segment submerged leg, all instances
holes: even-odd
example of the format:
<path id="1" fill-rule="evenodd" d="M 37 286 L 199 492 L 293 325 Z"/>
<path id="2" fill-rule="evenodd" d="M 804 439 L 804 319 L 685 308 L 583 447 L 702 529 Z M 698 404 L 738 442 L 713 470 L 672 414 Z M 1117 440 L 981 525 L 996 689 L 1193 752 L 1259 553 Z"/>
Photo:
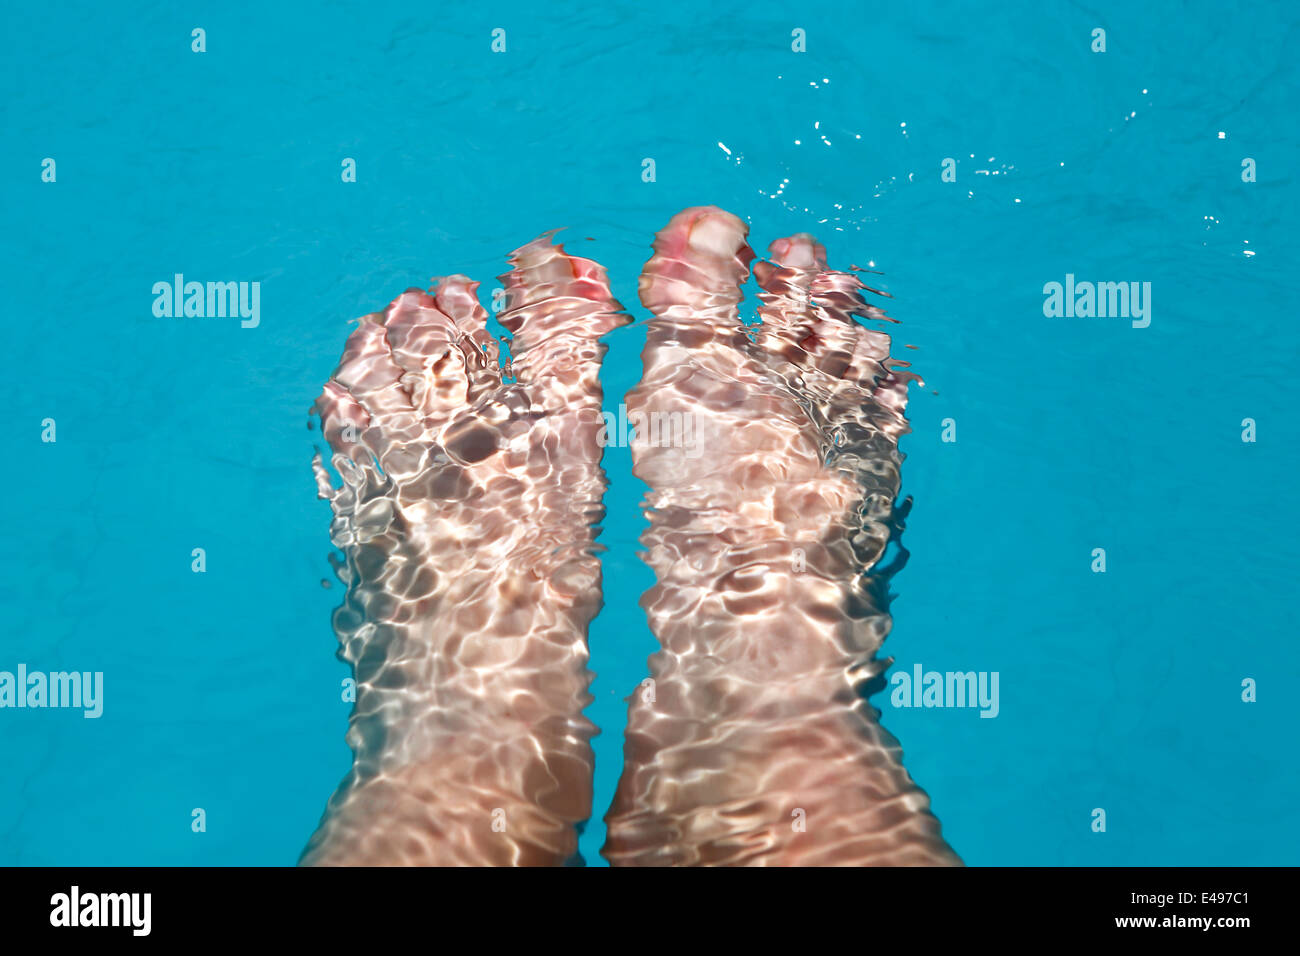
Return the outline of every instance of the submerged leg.
<path id="1" fill-rule="evenodd" d="M 358 695 L 348 734 L 355 763 L 331 800 L 300 862 L 315 865 L 561 864 L 576 854 L 576 826 L 591 813 L 593 727 L 581 712 L 589 701 L 586 632 L 600 605 L 600 568 L 594 545 L 605 483 L 600 464 L 600 336 L 625 321 L 600 267 L 540 238 L 512 254 L 501 323 L 513 334 L 513 382 L 505 382 L 473 283 L 461 276 L 446 277 L 430 293 L 410 289 L 382 313 L 363 318 L 316 406 L 343 486 L 335 490 L 318 459 L 318 484 L 335 512 L 330 536 L 345 555 L 346 602 L 334 615 L 341 657 L 354 667 Z"/>
<path id="2" fill-rule="evenodd" d="M 902 767 L 900 749 L 860 694 L 861 685 L 884 669 L 874 658 L 891 622 L 870 574 L 885 552 L 898 485 L 907 379 L 888 362 L 889 338 L 853 322 L 853 314 L 872 314 L 856 277 L 827 270 L 823 248 L 804 235 L 772 243 L 772 261 L 758 264 L 763 325 L 742 329 L 737 311 L 751 259 L 743 222 L 710 206 L 681 212 L 658 235 L 640 283 L 641 300 L 651 312 L 642 382 L 627 397 L 629 413 L 649 424 L 633 443 L 634 470 L 649 486 L 644 546 L 658 582 L 641 599 L 661 649 L 650 658 L 652 684 L 635 696 L 629 715 L 624 772 L 609 814 L 605 855 L 613 865 L 764 864 L 957 864 L 923 793 Z M 654 422 L 686 420 L 693 443 L 655 441 Z"/>

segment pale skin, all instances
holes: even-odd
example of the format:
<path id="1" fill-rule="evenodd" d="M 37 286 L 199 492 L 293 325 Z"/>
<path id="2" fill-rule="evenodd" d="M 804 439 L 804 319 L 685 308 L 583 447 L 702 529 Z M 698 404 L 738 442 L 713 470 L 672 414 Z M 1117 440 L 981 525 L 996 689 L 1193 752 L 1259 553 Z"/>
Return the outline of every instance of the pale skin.
<path id="1" fill-rule="evenodd" d="M 651 523 L 642 540 L 658 582 L 641 600 L 661 650 L 651 658 L 651 692 L 632 695 L 623 775 L 607 820 L 606 857 L 612 865 L 958 864 L 893 740 L 857 691 L 890 624 L 864 575 L 883 555 L 897 482 L 907 378 L 887 363 L 889 339 L 850 320 L 861 301 L 856 278 L 827 269 L 824 250 L 806 235 L 777 241 L 753 271 L 760 285 L 762 327 L 747 335 L 738 318 L 740 287 L 754 258 L 739 219 L 711 206 L 680 212 L 658 235 L 639 288 L 650 318 L 642 383 L 627 396 L 628 412 L 690 414 L 705 455 L 633 440 L 634 471 L 647 485 Z M 410 291 L 383 314 L 363 320 L 318 406 L 344 487 L 335 490 L 322 466 L 317 477 L 335 512 L 334 539 L 348 557 L 349 600 L 336 619 L 344 658 L 355 666 L 360 690 L 349 736 L 356 758 L 304 854 L 304 864 L 559 865 L 576 853 L 576 825 L 591 814 L 592 785 L 586 633 L 600 605 L 600 570 L 593 543 L 603 490 L 599 337 L 626 320 L 600 267 L 539 240 L 515 253 L 501 323 L 513 333 L 514 383 L 502 381 L 471 283 L 452 276 L 431 295 Z"/>

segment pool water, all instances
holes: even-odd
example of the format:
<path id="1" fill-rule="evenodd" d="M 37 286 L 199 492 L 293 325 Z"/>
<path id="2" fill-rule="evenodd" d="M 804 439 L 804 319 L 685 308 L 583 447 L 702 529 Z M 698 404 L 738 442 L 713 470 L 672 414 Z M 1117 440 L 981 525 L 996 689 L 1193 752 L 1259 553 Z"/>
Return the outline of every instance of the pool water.
<path id="1" fill-rule="evenodd" d="M 638 321 L 636 279 L 654 233 L 681 207 L 712 202 L 749 220 L 754 248 L 796 231 L 816 233 L 836 266 L 878 269 L 872 284 L 890 293 L 896 349 L 926 381 L 912 390 L 902 489 L 911 500 L 889 642 L 897 671 L 998 673 L 998 716 L 967 708 L 894 708 L 888 690 L 874 697 L 956 850 L 969 864 L 1296 864 L 1300 824 L 1294 704 L 1300 659 L 1293 633 L 1300 391 L 1295 375 L 1297 9 L 1278 2 L 1235 13 L 1209 3 L 1092 7 L 1034 4 L 602 4 L 563 14 L 546 4 L 364 4 L 141 4 L 132 15 L 98 3 L 14 7 L 3 35 L 7 452 L 14 481 L 7 517 L 0 668 L 103 673 L 103 716 L 73 710 L 0 709 L 0 864 L 293 864 L 350 761 L 330 613 L 343 593 L 329 566 L 328 506 L 314 495 L 307 410 L 338 359 L 351 320 L 438 274 L 468 273 L 487 302 L 508 251 L 557 226 L 570 251 L 600 260 Z M 656 645 L 635 602 L 652 578 L 636 556 L 642 492 L 625 447 L 607 449 L 606 606 L 591 630 L 598 809 L 580 841 L 587 864 L 601 865 L 602 816 L 619 774 L 625 704 Z M 199 281 L 260 282 L 259 319 L 156 317 L 154 285 L 180 274 Z M 1044 284 L 1076 281 L 1150 283 L 1149 319 L 1047 316 Z M 603 375 L 608 409 L 639 379 L 643 320 L 611 334 Z"/>

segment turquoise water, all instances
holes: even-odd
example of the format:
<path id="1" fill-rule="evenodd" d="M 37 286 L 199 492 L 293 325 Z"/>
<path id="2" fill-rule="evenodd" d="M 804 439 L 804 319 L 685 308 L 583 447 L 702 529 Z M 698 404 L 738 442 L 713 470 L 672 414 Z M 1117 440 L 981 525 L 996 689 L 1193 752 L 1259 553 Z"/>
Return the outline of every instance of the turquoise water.
<path id="1" fill-rule="evenodd" d="M 337 360 L 351 318 L 381 307 L 402 289 L 457 270 L 482 280 L 485 300 L 511 248 L 560 225 L 569 249 L 600 260 L 637 318 L 636 278 L 654 232 L 680 207 L 713 202 L 750 220 L 755 248 L 794 231 L 814 231 L 838 266 L 873 264 L 925 388 L 913 388 L 903 490 L 913 498 L 888 650 L 899 668 L 998 672 L 1001 704 L 995 720 L 970 709 L 897 709 L 875 696 L 956 850 L 971 864 L 1296 864 L 1300 823 L 1294 697 L 1300 671 L 1291 590 L 1297 566 L 1295 321 L 1297 10 L 1289 4 L 1106 5 L 606 4 L 565 14 L 543 4 L 409 5 L 369 4 L 142 4 L 131 14 L 95 3 L 7 10 L 3 49 L 7 452 L 10 456 L 0 668 L 104 673 L 103 717 L 66 710 L 0 710 L 0 864 L 292 864 L 349 762 L 330 613 L 343 594 L 327 563 L 329 507 L 315 498 L 306 412 Z M 626 448 L 609 448 L 604 610 L 591 631 L 598 808 L 581 841 L 586 860 L 599 865 L 603 815 L 620 768 L 624 707 L 655 645 L 634 602 L 651 578 L 635 556 L 641 492 Z M 261 282 L 260 320 L 155 318 L 152 286 L 179 273 L 198 280 Z M 1044 316 L 1044 285 L 1064 278 L 1151 283 L 1151 322 Z M 609 409 L 638 379 L 641 324 L 614 333 L 603 376 Z M 206 549 L 206 573 L 192 573 L 192 549 Z M 206 29 L 206 53 L 191 52 L 194 27 Z M 344 159 L 356 160 L 357 182 L 341 182 Z M 491 52 L 493 29 L 505 29 L 506 52 Z"/>

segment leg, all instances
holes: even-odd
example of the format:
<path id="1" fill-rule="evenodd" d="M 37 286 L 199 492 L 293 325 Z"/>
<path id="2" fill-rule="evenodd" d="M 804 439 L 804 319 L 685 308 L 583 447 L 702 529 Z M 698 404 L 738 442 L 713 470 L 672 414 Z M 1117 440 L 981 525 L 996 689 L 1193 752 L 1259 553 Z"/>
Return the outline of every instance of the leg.
<path id="1" fill-rule="evenodd" d="M 581 712 L 589 701 L 586 631 L 600 604 L 600 568 L 593 546 L 605 483 L 600 464 L 600 336 L 625 321 L 600 267 L 539 239 L 512 254 L 501 323 L 513 334 L 515 382 L 503 382 L 496 349 L 472 283 L 459 275 L 442 280 L 430 294 L 410 289 L 381 314 L 363 318 L 317 405 L 343 486 L 335 490 L 318 460 L 318 485 L 333 507 L 332 539 L 345 555 L 346 602 L 334 615 L 341 657 L 354 666 L 358 694 L 348 736 L 355 760 L 303 854 L 303 864 L 561 864 L 576 853 L 576 824 L 590 816 L 593 727 Z"/>
<path id="2" fill-rule="evenodd" d="M 628 396 L 629 417 L 679 414 L 691 421 L 703 455 L 638 436 L 633 448 L 635 472 L 647 483 L 650 526 L 642 539 L 658 582 L 641 600 L 662 649 L 650 658 L 654 692 L 638 694 L 630 710 L 624 773 L 609 815 L 605 856 L 615 865 L 746 864 L 957 864 L 923 793 L 903 770 L 900 749 L 860 694 L 860 686 L 885 668 L 873 659 L 891 621 L 868 576 L 885 551 L 898 484 L 906 377 L 888 362 L 889 337 L 856 324 L 851 315 L 869 313 L 856 277 L 827 271 L 823 249 L 805 235 L 772 244 L 773 261 L 755 268 L 762 288 L 762 329 L 744 330 L 736 314 L 752 254 L 739 219 L 710 207 L 685 210 L 660 232 L 640 283 L 642 301 L 652 313 L 641 384 Z"/>

